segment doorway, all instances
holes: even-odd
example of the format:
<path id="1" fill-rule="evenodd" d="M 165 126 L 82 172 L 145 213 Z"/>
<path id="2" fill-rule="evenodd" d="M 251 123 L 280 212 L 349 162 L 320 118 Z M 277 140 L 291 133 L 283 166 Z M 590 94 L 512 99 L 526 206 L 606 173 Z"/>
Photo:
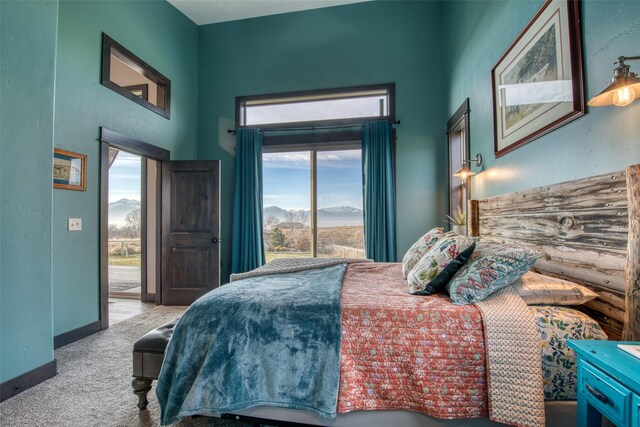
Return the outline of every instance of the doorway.
<path id="1" fill-rule="evenodd" d="M 137 247 L 129 241 L 117 243 L 110 248 L 109 237 L 109 196 L 110 166 L 115 160 L 115 151 L 137 156 L 140 160 L 140 216 L 139 220 L 140 286 L 124 285 L 123 290 L 133 296 L 123 308 L 127 317 L 133 317 L 154 304 L 173 305 L 188 305 L 209 291 L 219 286 L 220 280 L 219 222 L 220 218 L 220 160 L 196 161 L 171 161 L 169 151 L 104 128 L 100 128 L 101 157 L 100 155 L 100 329 L 108 329 L 110 321 L 109 298 L 109 256 L 111 250 L 124 262 L 136 255 Z M 124 227 L 138 224 L 133 216 L 128 222 L 125 214 Z M 133 302 L 138 307 L 130 307 Z"/>
<path id="2" fill-rule="evenodd" d="M 169 151 L 101 127 L 101 256 L 100 317 L 102 329 L 145 311 L 160 303 L 159 287 L 160 273 L 160 236 L 161 162 L 169 160 Z"/>
<path id="3" fill-rule="evenodd" d="M 141 243 L 142 208 L 142 163 L 144 159 L 140 156 L 110 147 L 109 152 L 109 186 L 108 219 L 108 279 L 110 304 L 112 299 L 130 299 L 141 300 L 142 266 L 142 254 L 144 250 Z"/>

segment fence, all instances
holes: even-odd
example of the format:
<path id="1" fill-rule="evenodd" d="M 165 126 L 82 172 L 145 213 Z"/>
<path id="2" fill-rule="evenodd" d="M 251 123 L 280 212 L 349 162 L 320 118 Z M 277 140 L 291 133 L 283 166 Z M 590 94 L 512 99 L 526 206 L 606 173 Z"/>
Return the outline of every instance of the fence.
<path id="1" fill-rule="evenodd" d="M 141 253 L 141 243 L 140 239 L 120 239 L 116 240 L 111 238 L 108 242 L 108 251 L 109 255 L 117 255 L 127 257 L 131 255 L 136 255 Z"/>
<path id="2" fill-rule="evenodd" d="M 324 256 L 340 258 L 366 258 L 366 254 L 364 249 L 358 249 L 356 248 L 338 245 L 333 245 L 328 244 L 324 245 L 319 245 L 318 252 Z"/>

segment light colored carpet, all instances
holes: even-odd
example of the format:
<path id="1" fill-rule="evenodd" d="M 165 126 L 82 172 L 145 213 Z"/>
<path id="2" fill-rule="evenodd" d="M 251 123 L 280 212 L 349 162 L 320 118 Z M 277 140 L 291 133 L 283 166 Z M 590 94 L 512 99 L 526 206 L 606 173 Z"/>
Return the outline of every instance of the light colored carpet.
<path id="1" fill-rule="evenodd" d="M 106 426 L 147 427 L 159 425 L 159 408 L 155 395 L 155 386 L 149 393 L 149 405 L 147 411 L 139 411 L 136 406 L 137 396 L 133 394 L 131 386 L 132 356 L 132 347 L 135 341 L 150 330 L 180 315 L 185 308 L 158 306 L 146 312 L 117 324 L 108 329 L 54 351 L 58 364 L 58 375 L 0 404 L 0 425 L 9 427 L 48 426 Z M 181 421 L 177 426 L 184 427 L 206 426 L 227 427 L 245 427 L 249 424 L 219 419 L 195 418 Z"/>

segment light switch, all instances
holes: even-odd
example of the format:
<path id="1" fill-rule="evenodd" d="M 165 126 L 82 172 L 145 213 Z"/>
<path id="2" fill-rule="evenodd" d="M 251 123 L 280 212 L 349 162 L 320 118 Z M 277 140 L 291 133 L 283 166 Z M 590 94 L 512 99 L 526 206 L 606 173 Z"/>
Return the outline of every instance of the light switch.
<path id="1" fill-rule="evenodd" d="M 68 218 L 68 231 L 81 231 L 82 229 L 82 219 L 80 218 Z"/>

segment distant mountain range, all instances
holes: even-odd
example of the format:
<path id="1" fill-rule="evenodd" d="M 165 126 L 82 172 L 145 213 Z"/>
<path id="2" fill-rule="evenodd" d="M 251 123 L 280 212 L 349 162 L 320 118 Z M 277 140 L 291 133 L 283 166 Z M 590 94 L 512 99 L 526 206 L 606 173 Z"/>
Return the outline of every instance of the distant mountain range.
<path id="1" fill-rule="evenodd" d="M 126 223 L 125 219 L 128 214 L 133 211 L 141 208 L 141 202 L 137 200 L 127 199 L 125 198 L 108 204 L 108 220 L 109 224 L 114 224 L 120 226 L 125 225 Z"/>
<path id="2" fill-rule="evenodd" d="M 318 209 L 318 226 L 360 225 L 363 225 L 363 213 L 362 209 L 346 206 L 336 207 L 322 208 Z M 286 222 L 286 213 L 289 211 L 276 206 L 270 206 L 263 209 L 263 218 L 265 219 L 270 216 L 274 216 L 281 222 Z M 289 210 L 294 213 L 303 212 L 310 218 L 310 210 Z"/>
<path id="3" fill-rule="evenodd" d="M 318 209 L 318 226 L 363 225 L 363 214 L 362 209 L 346 206 L 324 208 Z M 119 226 L 125 225 L 125 219 L 128 214 L 133 211 L 141 208 L 141 201 L 124 198 L 108 204 L 109 224 L 115 224 Z M 263 218 L 270 216 L 278 218 L 279 222 L 286 222 L 286 214 L 288 211 L 276 206 L 270 206 L 263 209 Z M 310 211 L 300 210 L 310 218 Z M 299 213 L 300 211 L 291 210 L 290 212 Z"/>

